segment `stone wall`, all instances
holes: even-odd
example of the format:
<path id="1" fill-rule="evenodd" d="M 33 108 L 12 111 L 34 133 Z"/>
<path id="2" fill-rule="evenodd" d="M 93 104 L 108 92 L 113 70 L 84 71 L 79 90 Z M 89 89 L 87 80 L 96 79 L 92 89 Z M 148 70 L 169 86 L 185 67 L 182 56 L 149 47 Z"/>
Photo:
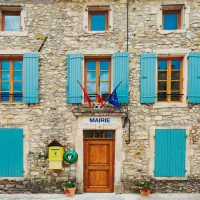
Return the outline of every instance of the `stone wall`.
<path id="1" fill-rule="evenodd" d="M 4 180 L 0 181 L 0 192 L 62 192 L 62 182 L 76 178 L 75 175 L 76 169 L 75 164 L 69 165 L 65 163 L 65 167 L 63 171 L 48 170 L 48 161 L 44 158 L 47 153 L 47 145 L 54 139 L 59 139 L 59 142 L 64 145 L 66 150 L 74 147 L 74 141 L 76 130 L 76 118 L 72 112 L 73 106 L 66 103 L 66 55 L 70 53 L 83 53 L 87 51 L 94 52 L 109 52 L 126 51 L 126 47 L 127 43 L 126 38 L 126 4 L 122 1 L 114 1 L 110 0 L 105 2 L 112 5 L 114 11 L 113 15 L 114 27 L 114 31 L 105 34 L 99 33 L 93 34 L 84 32 L 82 24 L 83 22 L 83 8 L 85 3 L 90 2 L 98 2 L 94 1 L 71 0 L 67 1 L 38 1 L 8 1 L 1 1 L 0 5 L 22 5 L 26 10 L 25 26 L 29 36 L 0 36 L 0 51 L 21 50 L 37 51 L 41 45 L 46 36 L 49 36 L 40 53 L 39 82 L 39 104 L 35 105 L 15 104 L 0 104 L 0 127 L 21 127 L 28 126 L 29 138 L 27 139 L 29 144 L 29 152 L 26 156 L 27 164 L 27 175 L 24 180 L 14 181 Z M 174 1 L 165 1 L 165 3 L 185 3 L 189 4 L 191 9 L 189 29 L 182 33 L 172 33 L 164 35 L 157 30 L 156 17 L 157 15 L 154 8 L 161 5 L 163 1 L 131 0 L 129 4 L 129 50 L 131 54 L 130 63 L 130 82 L 129 86 L 130 94 L 130 103 L 128 106 L 129 114 L 131 121 L 131 143 L 123 147 L 125 154 L 123 178 L 124 186 L 124 192 L 136 192 L 135 183 L 138 178 L 148 176 L 149 170 L 149 161 L 146 151 L 150 148 L 149 135 L 152 126 L 156 126 L 187 125 L 192 127 L 189 135 L 190 147 L 193 151 L 191 158 L 191 172 L 189 181 L 161 181 L 156 184 L 156 189 L 160 192 L 200 192 L 200 188 L 195 185 L 200 183 L 200 109 L 200 105 L 188 105 L 182 108 L 177 107 L 159 108 L 155 108 L 151 105 L 142 105 L 139 103 L 140 65 L 140 53 L 151 52 L 155 50 L 170 48 L 187 48 L 193 51 L 199 51 L 200 37 L 199 26 L 200 28 L 200 3 L 198 0 Z M 127 131 L 124 131 L 124 139 L 127 135 Z"/>

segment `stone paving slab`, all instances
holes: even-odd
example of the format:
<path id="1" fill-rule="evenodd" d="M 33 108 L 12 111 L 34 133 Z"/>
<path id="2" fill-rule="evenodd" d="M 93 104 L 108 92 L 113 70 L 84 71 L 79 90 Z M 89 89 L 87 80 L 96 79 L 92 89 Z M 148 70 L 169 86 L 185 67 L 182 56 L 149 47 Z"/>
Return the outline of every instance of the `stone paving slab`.
<path id="1" fill-rule="evenodd" d="M 85 194 L 79 195 L 74 195 L 76 196 L 70 198 L 65 196 L 64 194 L 0 194 L 0 200 L 64 200 L 68 199 L 77 200 L 162 200 L 200 200 L 200 194 L 154 194 L 148 197 L 142 197 L 141 195 L 137 194 L 121 194 L 119 195 L 107 193 L 102 194 L 96 193 Z"/>

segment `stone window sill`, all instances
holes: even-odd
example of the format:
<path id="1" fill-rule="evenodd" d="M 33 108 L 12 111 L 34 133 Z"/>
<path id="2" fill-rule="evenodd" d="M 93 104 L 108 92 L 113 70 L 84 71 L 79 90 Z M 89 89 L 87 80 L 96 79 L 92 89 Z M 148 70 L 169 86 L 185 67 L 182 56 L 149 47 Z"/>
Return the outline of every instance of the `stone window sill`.
<path id="1" fill-rule="evenodd" d="M 0 34 L 0 36 L 19 36 L 23 37 L 24 36 L 28 36 L 28 32 L 27 31 L 19 32 L 15 32 L 5 31 L 1 31 Z"/>
<path id="2" fill-rule="evenodd" d="M 154 105 L 153 103 L 153 108 L 175 108 L 180 107 L 178 108 L 186 107 L 189 105 L 186 103 L 155 103 Z"/>
<path id="3" fill-rule="evenodd" d="M 178 33 L 182 33 L 186 32 L 186 29 L 181 29 L 179 30 L 159 30 L 160 35 L 161 34 L 165 34 Z"/>
<path id="4" fill-rule="evenodd" d="M 188 180 L 189 177 L 187 176 L 183 177 L 152 177 L 153 179 L 160 180 L 178 180 L 180 181 L 183 180 L 181 181 Z"/>
<path id="5" fill-rule="evenodd" d="M 13 181 L 24 181 L 24 177 L 0 177 L 0 181 L 6 180 Z"/>
<path id="6" fill-rule="evenodd" d="M 101 34 L 103 35 L 114 32 L 112 31 L 87 31 L 87 30 L 84 32 L 91 34 Z"/>

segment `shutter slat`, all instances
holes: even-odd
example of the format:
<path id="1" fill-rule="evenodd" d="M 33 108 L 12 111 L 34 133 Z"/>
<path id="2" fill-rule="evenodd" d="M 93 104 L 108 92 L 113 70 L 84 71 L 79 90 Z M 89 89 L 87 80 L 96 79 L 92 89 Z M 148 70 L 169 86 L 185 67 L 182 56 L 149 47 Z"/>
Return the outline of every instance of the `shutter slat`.
<path id="1" fill-rule="evenodd" d="M 115 89 L 118 84 L 122 81 L 121 85 L 118 87 L 117 91 L 118 101 L 121 103 L 128 103 L 129 101 L 129 53 L 127 52 L 121 52 L 117 53 L 114 53 L 113 60 L 113 90 Z"/>
<path id="2" fill-rule="evenodd" d="M 142 54 L 140 58 L 140 64 L 141 68 L 140 73 L 140 103 L 155 103 L 156 99 L 156 54 Z"/>
<path id="3" fill-rule="evenodd" d="M 82 61 L 83 57 L 82 54 L 71 54 L 67 56 L 67 103 L 82 103 L 82 93 L 80 85 L 78 84 L 77 79 L 82 85 Z"/>
<path id="4" fill-rule="evenodd" d="M 200 53 L 191 52 L 190 54 L 189 52 L 189 61 L 188 78 L 188 102 L 191 103 L 200 103 Z"/>
<path id="5" fill-rule="evenodd" d="M 21 129 L 0 129 L 0 138 L 1 136 L 0 144 L 1 148 L 2 156 L 0 160 L 0 177 L 22 177 L 23 175 L 23 130 Z"/>
<path id="6" fill-rule="evenodd" d="M 38 92 L 39 88 L 38 79 L 38 71 L 39 61 L 39 57 L 38 53 L 25 53 L 23 59 L 24 57 L 23 65 L 24 63 L 24 88 L 23 93 L 24 99 L 24 103 L 38 103 Z"/>

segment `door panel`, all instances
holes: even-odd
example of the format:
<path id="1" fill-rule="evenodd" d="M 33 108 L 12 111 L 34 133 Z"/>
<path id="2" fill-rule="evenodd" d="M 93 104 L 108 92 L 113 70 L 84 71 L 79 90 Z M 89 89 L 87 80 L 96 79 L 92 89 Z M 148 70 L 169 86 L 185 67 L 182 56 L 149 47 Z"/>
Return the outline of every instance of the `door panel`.
<path id="1" fill-rule="evenodd" d="M 85 139 L 84 142 L 84 191 L 87 192 L 113 192 L 114 190 L 114 140 L 112 139 Z"/>

